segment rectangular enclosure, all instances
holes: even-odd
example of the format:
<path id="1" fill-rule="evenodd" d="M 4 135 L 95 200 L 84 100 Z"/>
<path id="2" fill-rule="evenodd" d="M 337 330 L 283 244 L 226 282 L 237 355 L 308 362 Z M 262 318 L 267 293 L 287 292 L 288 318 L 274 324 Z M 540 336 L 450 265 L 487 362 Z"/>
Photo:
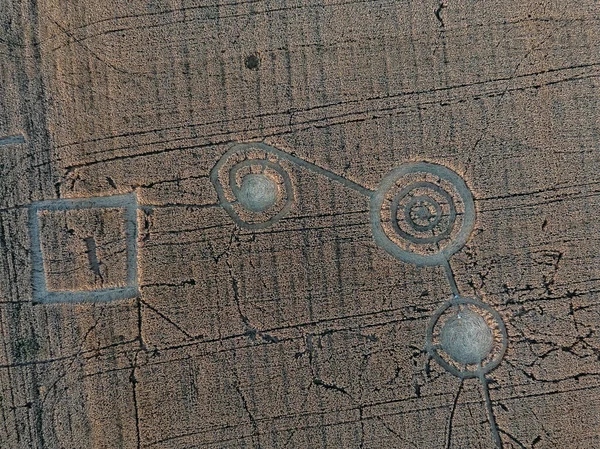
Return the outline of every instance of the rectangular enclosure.
<path id="1" fill-rule="evenodd" d="M 133 194 L 77 199 L 61 199 L 37 202 L 30 205 L 29 225 L 31 240 L 33 291 L 33 300 L 38 303 L 51 302 L 106 301 L 138 296 L 137 255 L 137 195 Z"/>

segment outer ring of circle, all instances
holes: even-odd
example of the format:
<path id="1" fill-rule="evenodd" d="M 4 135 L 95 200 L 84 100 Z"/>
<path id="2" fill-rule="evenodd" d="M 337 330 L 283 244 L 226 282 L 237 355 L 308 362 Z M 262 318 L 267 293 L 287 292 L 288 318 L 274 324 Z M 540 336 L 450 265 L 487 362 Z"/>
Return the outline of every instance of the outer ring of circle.
<path id="1" fill-rule="evenodd" d="M 475 208 L 472 194 L 462 178 L 452 170 L 438 164 L 422 162 L 416 162 L 403 165 L 389 172 L 383 179 L 371 198 L 370 207 L 370 215 L 372 231 L 376 243 L 397 259 L 418 265 L 432 266 L 445 264 L 451 255 L 460 250 L 467 240 L 473 228 L 475 220 Z M 430 173 L 453 184 L 461 198 L 464 205 L 463 221 L 459 233 L 447 246 L 435 253 L 423 255 L 402 249 L 386 235 L 381 222 L 381 210 L 386 194 L 395 184 L 400 177 L 412 173 Z"/>
<path id="2" fill-rule="evenodd" d="M 507 349 L 507 341 L 508 337 L 505 325 L 501 317 L 497 311 L 488 305 L 474 298 L 462 297 L 455 297 L 446 302 L 434 313 L 429 322 L 426 333 L 426 350 L 435 361 L 446 370 L 452 374 L 462 379 L 471 378 L 479 378 L 497 367 L 500 363 Z M 433 331 L 439 319 L 445 311 L 451 307 L 469 304 L 473 305 L 486 311 L 490 314 L 496 323 L 500 332 L 502 340 L 502 344 L 499 352 L 493 360 L 475 370 L 460 370 L 442 358 L 433 344 Z"/>
<path id="3" fill-rule="evenodd" d="M 280 211 L 268 220 L 264 222 L 254 223 L 249 223 L 241 219 L 233 207 L 234 203 L 227 200 L 223 187 L 219 179 L 219 173 L 227 161 L 233 154 L 245 152 L 251 150 L 256 150 L 263 151 L 270 154 L 278 154 L 277 150 L 265 144 L 258 142 L 253 143 L 235 145 L 223 155 L 211 171 L 210 178 L 216 190 L 220 204 L 230 216 L 238 226 L 245 228 L 254 230 L 267 228 L 272 225 L 286 215 L 290 211 L 294 198 L 292 186 L 290 177 L 286 170 L 278 164 L 264 159 L 248 159 L 247 161 L 255 161 L 263 166 L 266 162 L 269 167 L 277 171 L 283 180 L 285 190 L 287 197 L 286 202 Z M 234 166 L 234 167 L 244 162 L 242 161 Z"/>

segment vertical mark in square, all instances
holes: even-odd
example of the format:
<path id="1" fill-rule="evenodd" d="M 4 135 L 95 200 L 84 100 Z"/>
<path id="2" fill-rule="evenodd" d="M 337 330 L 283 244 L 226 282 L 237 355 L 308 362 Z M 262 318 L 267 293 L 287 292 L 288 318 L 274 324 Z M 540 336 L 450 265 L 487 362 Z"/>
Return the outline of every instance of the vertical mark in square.
<path id="1" fill-rule="evenodd" d="M 86 245 L 86 251 L 88 258 L 90 268 L 96 277 L 100 279 L 101 285 L 104 282 L 102 274 L 100 270 L 100 263 L 97 254 L 97 247 L 95 239 L 92 237 L 83 238 Z"/>
<path id="2" fill-rule="evenodd" d="M 137 252 L 137 199 L 135 193 L 106 197 L 74 199 L 63 199 L 35 202 L 29 208 L 29 227 L 31 242 L 33 301 L 37 303 L 62 302 L 103 301 L 131 298 L 139 295 Z M 80 237 L 85 246 L 84 264 L 87 257 L 88 268 L 99 281 L 99 288 L 78 284 L 75 289 L 60 288 L 57 290 L 49 286 L 49 276 L 56 276 L 47 266 L 47 251 L 51 252 L 53 248 L 43 248 L 42 234 L 48 230 L 54 239 L 57 230 L 41 226 L 40 222 L 50 214 L 89 210 L 91 213 L 101 209 L 122 211 L 120 228 L 123 233 L 123 246 L 126 251 L 125 261 L 119 274 L 122 280 L 115 286 L 106 287 L 106 272 L 102 271 L 103 262 L 100 258 L 99 251 L 105 247 L 98 241 L 98 237 L 84 234 Z"/>

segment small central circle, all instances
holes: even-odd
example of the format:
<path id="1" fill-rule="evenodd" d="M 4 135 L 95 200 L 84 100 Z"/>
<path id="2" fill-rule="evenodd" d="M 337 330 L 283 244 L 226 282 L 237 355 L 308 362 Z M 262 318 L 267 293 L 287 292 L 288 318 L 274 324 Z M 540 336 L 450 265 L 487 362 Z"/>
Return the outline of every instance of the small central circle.
<path id="1" fill-rule="evenodd" d="M 278 187 L 274 180 L 263 174 L 247 174 L 242 180 L 239 192 L 238 199 L 239 203 L 251 211 L 256 212 L 262 212 L 273 206 L 276 202 L 278 194 Z"/>
<path id="2" fill-rule="evenodd" d="M 432 231 L 440 222 L 443 215 L 442 206 L 434 199 L 426 195 L 419 195 L 408 198 L 406 203 L 402 207 L 404 217 L 404 221 L 412 230 L 420 233 Z M 401 210 L 397 210 L 396 220 L 402 220 L 398 215 Z"/>
<path id="3" fill-rule="evenodd" d="M 491 329 L 485 319 L 477 313 L 467 308 L 459 311 L 450 318 L 443 326 L 440 333 L 440 340 L 442 348 L 448 355 L 458 363 L 467 364 L 479 364 L 488 356 L 493 347 L 494 341 Z"/>
<path id="4" fill-rule="evenodd" d="M 422 201 L 418 201 L 411 209 L 410 214 L 412 221 L 422 226 L 426 226 L 430 224 L 436 218 L 435 212 L 435 208 L 429 203 Z"/>

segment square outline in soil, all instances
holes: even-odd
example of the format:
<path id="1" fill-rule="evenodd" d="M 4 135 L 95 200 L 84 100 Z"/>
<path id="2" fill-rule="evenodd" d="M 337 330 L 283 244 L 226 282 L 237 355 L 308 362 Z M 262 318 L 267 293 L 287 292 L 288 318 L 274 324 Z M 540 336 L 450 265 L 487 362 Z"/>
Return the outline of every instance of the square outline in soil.
<path id="1" fill-rule="evenodd" d="M 139 295 L 137 252 L 137 238 L 138 234 L 137 221 L 137 197 L 135 193 L 102 197 L 48 200 L 32 203 L 29 208 L 29 227 L 31 242 L 33 303 L 79 302 L 98 301 L 103 302 L 121 299 L 133 298 Z M 44 267 L 44 258 L 41 245 L 39 211 L 61 211 L 91 209 L 101 209 L 103 208 L 114 208 L 125 209 L 125 233 L 127 249 L 127 279 L 125 287 L 120 287 L 78 291 L 48 291 L 46 274 Z"/>

